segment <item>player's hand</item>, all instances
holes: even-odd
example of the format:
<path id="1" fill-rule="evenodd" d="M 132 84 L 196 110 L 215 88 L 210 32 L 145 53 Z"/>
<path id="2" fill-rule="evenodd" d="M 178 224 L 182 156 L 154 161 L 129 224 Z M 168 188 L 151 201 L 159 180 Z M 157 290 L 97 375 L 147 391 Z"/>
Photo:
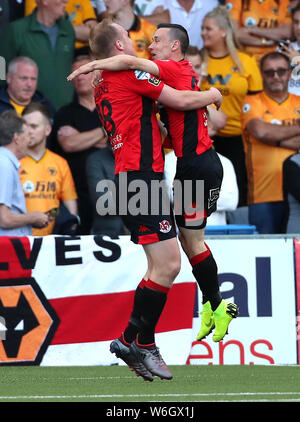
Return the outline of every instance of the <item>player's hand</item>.
<path id="1" fill-rule="evenodd" d="M 97 87 L 99 82 L 101 78 L 102 71 L 99 70 L 94 72 L 94 76 L 91 85 L 92 83 L 92 87 L 95 88 Z"/>
<path id="2" fill-rule="evenodd" d="M 67 78 L 68 81 L 71 81 L 76 77 L 81 74 L 87 74 L 93 71 L 93 62 L 90 62 L 81 66 L 70 74 Z"/>
<path id="3" fill-rule="evenodd" d="M 211 93 L 213 97 L 212 100 L 212 104 L 214 104 L 216 106 L 217 110 L 219 109 L 222 103 L 222 95 L 218 89 L 214 87 L 211 87 L 209 90 Z"/>

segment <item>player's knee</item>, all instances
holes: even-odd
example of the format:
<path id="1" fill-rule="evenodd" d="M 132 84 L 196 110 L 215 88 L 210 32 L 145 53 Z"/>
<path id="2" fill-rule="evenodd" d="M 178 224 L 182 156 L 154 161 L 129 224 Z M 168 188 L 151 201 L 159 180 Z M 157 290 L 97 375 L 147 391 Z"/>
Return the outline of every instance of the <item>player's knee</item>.
<path id="1" fill-rule="evenodd" d="M 168 258 L 166 262 L 166 271 L 172 281 L 173 282 L 175 278 L 176 278 L 180 271 L 181 265 L 181 260 L 180 253 L 178 250 L 178 253 L 174 253 L 170 256 Z"/>

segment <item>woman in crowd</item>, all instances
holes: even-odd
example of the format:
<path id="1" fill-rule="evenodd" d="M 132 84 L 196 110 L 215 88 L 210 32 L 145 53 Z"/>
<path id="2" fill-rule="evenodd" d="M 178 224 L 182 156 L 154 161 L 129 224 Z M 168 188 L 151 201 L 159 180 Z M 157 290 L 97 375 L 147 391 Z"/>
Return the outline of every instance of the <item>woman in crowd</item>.
<path id="1" fill-rule="evenodd" d="M 239 207 L 247 206 L 247 176 L 243 143 L 242 138 L 241 117 L 243 98 L 248 94 L 255 93 L 262 90 L 262 81 L 260 72 L 255 59 L 241 51 L 235 35 L 231 19 L 224 6 L 219 6 L 205 16 L 202 26 L 203 49 L 205 78 L 202 79 L 201 89 L 208 89 L 213 86 L 220 90 L 223 96 L 223 103 L 221 108 L 227 116 L 227 122 L 224 128 L 220 130 L 213 138 L 216 151 L 230 159 L 234 167 L 236 173 L 239 190 Z"/>

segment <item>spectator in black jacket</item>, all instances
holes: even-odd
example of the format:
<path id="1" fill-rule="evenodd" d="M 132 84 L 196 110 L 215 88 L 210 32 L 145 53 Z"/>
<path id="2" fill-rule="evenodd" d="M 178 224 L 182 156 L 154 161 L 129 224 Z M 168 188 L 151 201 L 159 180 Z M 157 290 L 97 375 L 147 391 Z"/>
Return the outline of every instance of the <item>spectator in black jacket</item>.
<path id="1" fill-rule="evenodd" d="M 43 103 L 48 109 L 52 118 L 54 117 L 55 110 L 52 104 L 37 90 L 38 76 L 38 65 L 30 58 L 21 56 L 13 59 L 8 65 L 8 70 L 6 76 L 6 86 L 0 89 L 0 114 L 9 109 L 16 109 L 17 114 L 21 116 L 24 108 L 31 102 Z"/>

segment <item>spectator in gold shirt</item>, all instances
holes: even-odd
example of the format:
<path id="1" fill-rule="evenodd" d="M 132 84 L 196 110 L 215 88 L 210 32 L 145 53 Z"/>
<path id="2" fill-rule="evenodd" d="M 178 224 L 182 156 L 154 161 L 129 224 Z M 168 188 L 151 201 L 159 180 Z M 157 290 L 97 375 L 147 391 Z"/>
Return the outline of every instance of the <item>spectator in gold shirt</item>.
<path id="1" fill-rule="evenodd" d="M 249 222 L 257 227 L 258 232 L 262 234 L 273 234 L 284 233 L 287 215 L 287 205 L 284 200 L 283 191 L 283 162 L 300 148 L 300 118 L 300 97 L 289 93 L 288 86 L 291 73 L 290 63 L 288 57 L 278 52 L 271 52 L 261 58 L 261 66 L 264 88 L 263 92 L 245 98 L 243 108 L 242 121 L 249 186 L 248 198 L 249 202 Z"/>
<path id="2" fill-rule="evenodd" d="M 45 213 L 49 213 L 49 216 L 54 217 L 53 210 L 59 208 L 61 200 L 72 215 L 77 216 L 77 195 L 70 169 L 65 159 L 46 148 L 46 140 L 51 130 L 49 114 L 46 108 L 40 104 L 32 103 L 25 108 L 22 114 L 28 129 L 29 143 L 26 157 L 21 159 L 20 178 L 24 193 L 27 211 L 31 212 L 39 210 Z M 53 218 L 51 222 L 46 228 L 33 228 L 33 235 L 40 236 L 51 234 L 53 230 L 55 222 Z"/>
<path id="3" fill-rule="evenodd" d="M 251 57 L 240 50 L 232 24 L 231 20 L 225 6 L 219 6 L 205 16 L 202 27 L 202 35 L 204 46 L 204 75 L 201 85 L 201 89 L 205 90 L 215 86 L 223 95 L 223 101 L 221 109 L 227 116 L 227 123 L 213 138 L 216 151 L 231 160 L 236 173 L 239 190 L 239 207 L 247 206 L 247 176 L 245 162 L 245 157 L 242 138 L 241 116 L 243 100 L 247 94 L 262 90 L 262 81 L 260 72 L 256 62 L 255 58 Z"/>

